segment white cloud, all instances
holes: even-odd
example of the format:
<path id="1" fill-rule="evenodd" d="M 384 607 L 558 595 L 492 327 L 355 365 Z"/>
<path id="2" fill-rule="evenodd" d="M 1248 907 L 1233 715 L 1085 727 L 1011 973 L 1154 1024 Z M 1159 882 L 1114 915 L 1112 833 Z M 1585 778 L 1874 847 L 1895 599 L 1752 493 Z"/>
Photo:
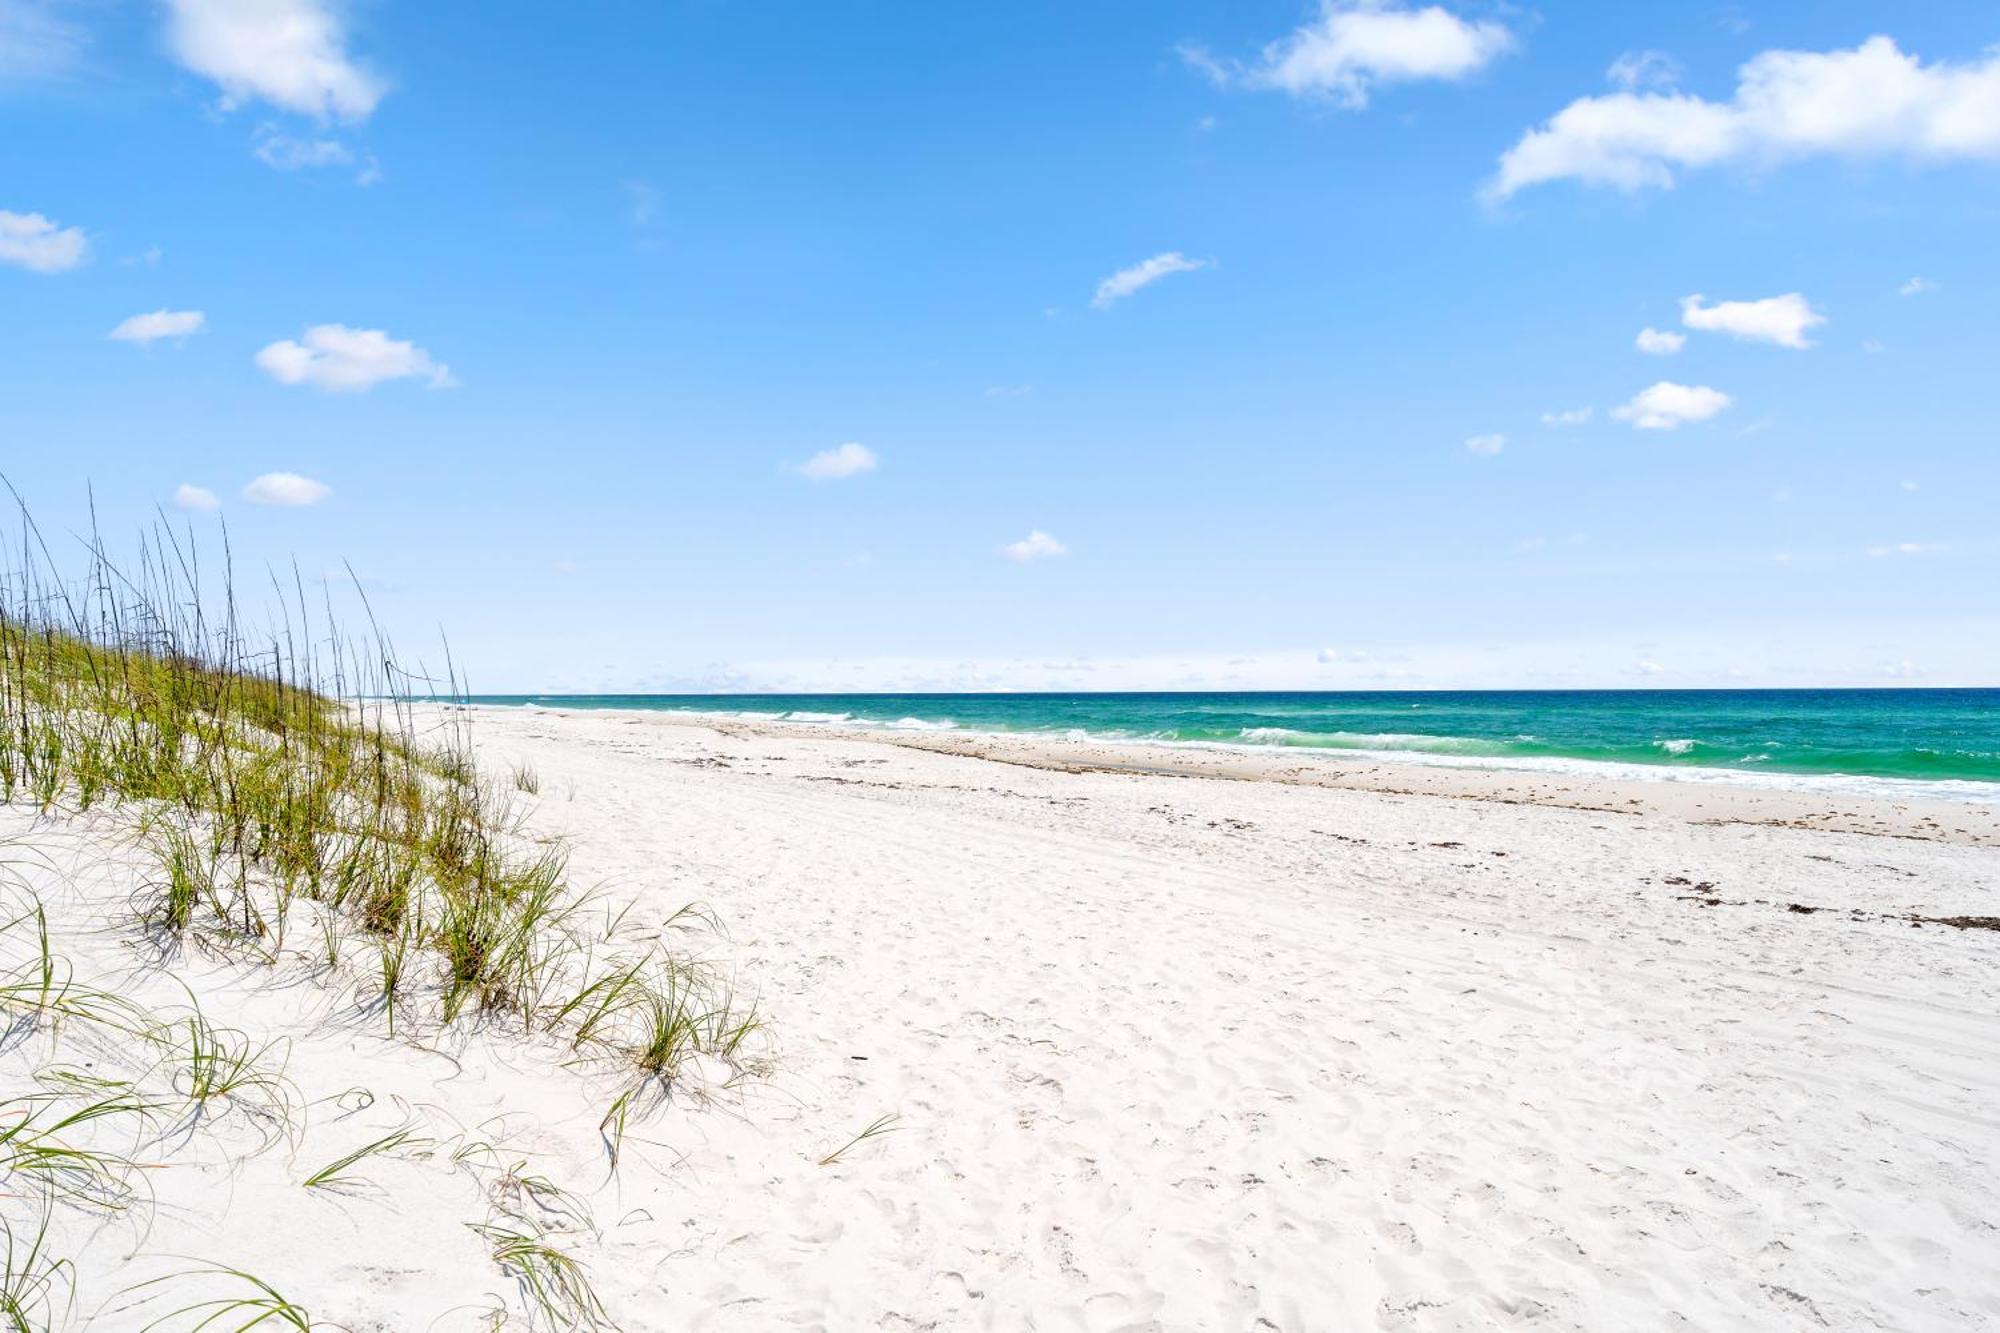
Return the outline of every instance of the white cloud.
<path id="1" fill-rule="evenodd" d="M 875 470 L 879 464 L 878 455 L 857 442 L 848 442 L 839 446 L 816 453 L 795 469 L 800 474 L 814 480 L 834 480 L 846 478 Z"/>
<path id="2" fill-rule="evenodd" d="M 1751 301 L 1723 301 L 1704 307 L 1701 294 L 1688 296 L 1681 302 L 1683 324 L 1692 329 L 1726 333 L 1740 340 L 1765 342 L 1796 349 L 1809 348 L 1813 344 L 1805 337 L 1807 330 L 1826 323 L 1826 317 L 1813 309 L 1802 293 L 1792 293 Z"/>
<path id="3" fill-rule="evenodd" d="M 0 84 L 58 78 L 75 68 L 89 43 L 89 33 L 80 25 L 60 15 L 61 5 L 50 0 L 0 0 Z"/>
<path id="4" fill-rule="evenodd" d="M 1606 72 L 1608 81 L 1628 91 L 1644 87 L 1669 87 L 1678 82 L 1682 72 L 1679 63 L 1666 53 L 1654 50 L 1625 52 L 1616 58 Z"/>
<path id="5" fill-rule="evenodd" d="M 252 154 L 265 164 L 282 171 L 351 165 L 355 159 L 353 151 L 342 141 L 324 138 L 302 139 L 284 134 L 269 126 L 259 128 L 253 141 Z"/>
<path id="6" fill-rule="evenodd" d="M 206 488 L 183 482 L 176 489 L 173 496 L 173 504 L 181 510 L 207 512 L 219 509 L 221 503 L 218 496 L 212 491 Z"/>
<path id="7" fill-rule="evenodd" d="M 1436 5 L 1411 10 L 1387 0 L 1322 0 L 1318 17 L 1282 39 L 1268 44 L 1253 64 L 1219 61 L 1200 48 L 1183 48 L 1183 58 L 1221 84 L 1284 92 L 1295 96 L 1326 100 L 1350 109 L 1365 107 L 1375 86 L 1422 80 L 1456 81 L 1477 71 L 1513 47 L 1513 37 L 1505 26 L 1488 21 L 1469 22 Z"/>
<path id="8" fill-rule="evenodd" d="M 1464 446 L 1467 451 L 1477 456 L 1488 457 L 1502 453 L 1508 438 L 1501 432 L 1471 436 L 1464 441 Z"/>
<path id="9" fill-rule="evenodd" d="M 1004 555 L 1017 562 L 1026 563 L 1046 558 L 1060 557 L 1067 554 L 1067 546 L 1049 533 L 1037 529 L 1031 531 L 1026 538 L 1003 546 L 1001 550 Z"/>
<path id="10" fill-rule="evenodd" d="M 1580 408 L 1552 411 L 1546 411 L 1541 414 L 1541 421 L 1546 425 L 1567 427 L 1585 425 L 1594 417 L 1594 407 L 1585 406 Z"/>
<path id="11" fill-rule="evenodd" d="M 1661 331 L 1648 327 L 1641 330 L 1634 342 L 1639 351 L 1652 355 L 1671 355 L 1679 352 L 1685 344 L 1685 335 L 1668 331 Z"/>
<path id="12" fill-rule="evenodd" d="M 1914 276 L 1898 288 L 1898 294 L 1905 297 L 1923 294 L 1937 290 L 1938 284 L 1921 276 Z"/>
<path id="13" fill-rule="evenodd" d="M 347 51 L 342 7 L 337 0 L 168 0 L 168 48 L 181 65 L 214 81 L 223 90 L 225 108 L 231 109 L 255 98 L 317 119 L 355 122 L 368 118 L 387 90 L 382 81 L 356 64 Z"/>
<path id="14" fill-rule="evenodd" d="M 1208 266 L 1208 261 L 1187 259 L 1182 253 L 1175 251 L 1162 253 L 1118 271 L 1100 283 L 1092 300 L 1092 307 L 1101 310 L 1155 282 L 1172 274 L 1196 271 Z"/>
<path id="15" fill-rule="evenodd" d="M 426 351 L 409 342 L 392 340 L 384 331 L 356 329 L 336 323 L 308 327 L 302 341 L 284 340 L 270 344 L 256 354 L 256 364 L 276 380 L 287 385 L 308 385 L 332 392 L 364 391 L 383 381 L 420 377 L 433 388 L 457 387 L 448 367 L 433 360 Z"/>
<path id="16" fill-rule="evenodd" d="M 1332 664 L 1338 662 L 1341 658 L 1340 652 L 1333 648 L 1323 648 L 1316 653 L 1315 660 L 1321 664 Z"/>
<path id="17" fill-rule="evenodd" d="M 1808 156 L 1901 157 L 1918 162 L 2000 158 L 2000 47 L 1969 64 L 1921 63 L 1885 36 L 1875 36 L 1853 49 L 1827 52 L 1765 51 L 1742 66 L 1734 98 L 1721 103 L 1686 94 L 1624 92 L 1578 99 L 1525 135 L 1504 154 L 1486 193 L 1495 200 L 1537 184 L 1566 178 L 1628 191 L 1672 187 L 1677 171 L 1733 163 L 1760 166 Z"/>
<path id="18" fill-rule="evenodd" d="M 1904 480 L 1899 483 L 1899 488 L 1906 492 L 1914 492 L 1920 489 L 1919 485 L 1916 481 L 1910 480 Z"/>
<path id="19" fill-rule="evenodd" d="M 106 336 L 110 340 L 146 344 L 164 338 L 183 338 L 202 331 L 205 326 L 205 313 L 200 311 L 173 311 L 162 309 L 154 312 L 135 315 L 124 320 Z"/>
<path id="20" fill-rule="evenodd" d="M 1673 430 L 1685 423 L 1705 421 L 1725 410 L 1733 401 L 1730 395 L 1705 386 L 1687 386 L 1667 381 L 1661 381 L 1641 391 L 1628 403 L 1613 409 L 1611 415 L 1616 419 L 1630 422 L 1638 429 Z"/>
<path id="21" fill-rule="evenodd" d="M 1662 674 L 1665 669 L 1661 664 L 1650 660 L 1642 660 L 1633 664 L 1630 670 L 1632 674 L 1648 676 Z"/>
<path id="22" fill-rule="evenodd" d="M 317 480 L 294 473 L 278 472 L 263 474 L 243 487 L 242 498 L 254 504 L 276 506 L 298 507 L 314 505 L 330 497 L 332 493 L 331 488 Z"/>
<path id="23" fill-rule="evenodd" d="M 11 263 L 35 272 L 54 273 L 76 267 L 88 256 L 88 240 L 80 228 L 62 226 L 38 213 L 20 214 L 0 209 L 0 263 Z"/>
<path id="24" fill-rule="evenodd" d="M 1872 558 L 1878 558 L 1923 554 L 1937 549 L 1935 544 L 1905 541 L 1901 542 L 1880 544 L 1868 547 L 1866 553 Z"/>

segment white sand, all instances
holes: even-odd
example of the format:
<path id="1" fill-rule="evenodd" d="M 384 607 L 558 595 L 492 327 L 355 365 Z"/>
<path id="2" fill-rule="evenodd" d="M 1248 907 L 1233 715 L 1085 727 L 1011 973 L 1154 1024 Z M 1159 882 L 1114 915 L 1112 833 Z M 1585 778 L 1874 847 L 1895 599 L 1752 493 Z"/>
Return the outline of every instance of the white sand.
<path id="1" fill-rule="evenodd" d="M 162 1169 L 150 1234 L 129 1217 L 99 1226 L 80 1265 L 82 1314 L 174 1252 L 242 1266 L 347 1329 L 470 1329 L 514 1291 L 465 1224 L 485 1217 L 498 1175 L 430 1159 L 375 1159 L 350 1192 L 305 1191 L 297 1181 L 336 1154 L 408 1121 L 439 1140 L 473 1126 L 589 1202 L 598 1230 L 565 1237 L 623 1328 L 652 1329 L 1855 1328 L 2000 1328 L 2000 933 L 1912 923 L 1907 916 L 2000 915 L 1992 814 L 1556 782 L 1386 773 L 1333 785 L 1206 760 L 1209 776 L 1076 770 L 1106 762 L 961 739 L 915 744 L 651 715 L 484 710 L 475 733 L 490 765 L 529 760 L 543 778 L 535 827 L 573 837 L 577 875 L 636 896 L 650 921 L 699 899 L 731 932 L 704 946 L 770 1016 L 764 1076 L 678 1100 L 635 1130 L 615 1175 L 596 1129 L 613 1084 L 561 1067 L 561 1053 L 493 1031 L 422 1049 L 388 1038 L 300 960 L 270 969 L 183 960 L 205 1008 L 248 1033 L 293 1039 L 288 1068 L 303 1109 L 295 1139 L 237 1165 Z M 102 865 L 112 823 L 49 825 L 7 809 L 0 833 L 25 834 L 57 866 L 30 868 L 79 971 L 138 976 L 131 993 L 171 1007 L 177 992 L 106 921 L 143 871 L 139 857 L 65 889 L 56 869 Z M 257 1135 L 252 1115 L 203 1127 L 217 1164 Z M 830 1167 L 816 1161 L 883 1114 L 901 1119 Z M 17 1087 L 35 1053 L 17 1041 L 0 1054 L 0 1077 Z"/>

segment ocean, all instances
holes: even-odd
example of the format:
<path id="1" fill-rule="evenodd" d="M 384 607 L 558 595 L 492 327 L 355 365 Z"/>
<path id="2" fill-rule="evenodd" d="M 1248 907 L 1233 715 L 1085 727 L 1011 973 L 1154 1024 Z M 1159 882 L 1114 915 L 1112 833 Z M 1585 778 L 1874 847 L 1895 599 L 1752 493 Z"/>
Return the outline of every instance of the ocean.
<path id="1" fill-rule="evenodd" d="M 2000 689 L 1857 689 L 1849 690 L 1709 690 L 988 694 L 475 695 L 470 702 L 503 705 L 728 713 L 816 727 L 1037 734 L 1201 746 L 1245 747 L 1445 765 L 1729 782 L 1922 798 L 2000 802 Z"/>

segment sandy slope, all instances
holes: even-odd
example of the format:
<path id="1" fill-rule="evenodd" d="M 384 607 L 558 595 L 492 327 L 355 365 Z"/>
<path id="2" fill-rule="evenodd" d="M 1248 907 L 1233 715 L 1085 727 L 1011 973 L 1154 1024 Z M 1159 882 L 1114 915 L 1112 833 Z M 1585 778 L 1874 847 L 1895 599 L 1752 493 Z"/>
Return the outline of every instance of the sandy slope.
<path id="1" fill-rule="evenodd" d="M 1720 792 L 1695 812 L 1609 792 L 1548 804 L 1007 763 L 861 739 L 635 715 L 489 711 L 476 724 L 489 760 L 530 760 L 543 777 L 537 825 L 574 837 L 578 873 L 636 893 L 649 919 L 700 898 L 732 932 L 711 946 L 773 1020 L 766 1078 L 682 1101 L 651 1120 L 609 1178 L 595 1129 L 607 1087 L 500 1033 L 413 1051 L 299 986 L 277 991 L 218 968 L 202 987 L 243 1028 L 291 1033 L 302 1098 L 371 1086 L 376 1107 L 342 1120 L 329 1099 L 291 1147 L 215 1181 L 170 1182 L 178 1248 L 241 1262 L 350 1328 L 477 1327 L 454 1303 L 509 1294 L 470 1235 L 492 1183 L 432 1160 L 385 1163 L 368 1189 L 330 1199 L 298 1190 L 297 1172 L 381 1121 L 394 1093 L 436 1125 L 511 1117 L 512 1143 L 590 1203 L 602 1233 L 573 1240 L 625 1328 L 1325 1329 L 1330 1328 L 1971 1328 L 2000 1325 L 2000 933 L 1912 923 L 1907 916 L 2000 915 L 2000 852 L 1881 808 L 1849 807 L 1844 822 L 1912 838 L 1727 821 L 1758 808 Z M 882 1114 L 897 1126 L 828 1167 L 816 1162 Z M 76 929 L 70 944 L 108 967 L 127 945 Z"/>

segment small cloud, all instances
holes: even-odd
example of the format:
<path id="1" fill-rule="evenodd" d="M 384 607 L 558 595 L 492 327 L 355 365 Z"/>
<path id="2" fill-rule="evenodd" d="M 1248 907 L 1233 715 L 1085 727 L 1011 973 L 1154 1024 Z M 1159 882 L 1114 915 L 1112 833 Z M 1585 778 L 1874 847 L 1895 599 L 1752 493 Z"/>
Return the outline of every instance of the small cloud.
<path id="1" fill-rule="evenodd" d="M 1925 673 L 1923 669 L 1908 659 L 1884 663 L 1880 669 L 1880 674 L 1887 678 L 1902 679 L 1912 679 L 1922 677 Z"/>
<path id="2" fill-rule="evenodd" d="M 1660 331 L 1647 326 L 1636 336 L 1635 345 L 1638 350 L 1649 355 L 1671 355 L 1679 352 L 1684 346 L 1686 339 L 1685 335 L 1669 331 Z"/>
<path id="3" fill-rule="evenodd" d="M 1546 411 L 1541 414 L 1541 421 L 1547 425 L 1562 427 L 1580 426 L 1591 421 L 1594 415 L 1594 408 L 1589 406 L 1579 408 L 1555 411 Z"/>
<path id="4" fill-rule="evenodd" d="M 1209 266 L 1209 261 L 1187 259 L 1180 251 L 1162 253 L 1118 271 L 1099 284 L 1091 304 L 1095 309 L 1104 310 L 1116 302 L 1172 274 L 1197 271 Z"/>
<path id="5" fill-rule="evenodd" d="M 1863 352 L 1869 355 L 1879 355 L 1888 351 L 1888 345 L 1880 340 L 1871 338 L 1863 341 L 1860 346 Z"/>
<path id="6" fill-rule="evenodd" d="M 1184 61 L 1219 85 L 1277 91 L 1354 110 L 1365 107 L 1375 86 L 1424 80 L 1455 81 L 1471 75 L 1514 47 L 1514 39 L 1507 27 L 1488 21 L 1465 21 L 1438 4 L 1410 10 L 1390 0 L 1321 0 L 1319 16 L 1287 37 L 1267 44 L 1254 64 L 1218 59 L 1199 46 L 1183 46 L 1180 53 Z"/>
<path id="7" fill-rule="evenodd" d="M 1906 492 L 1917 492 L 1920 488 L 1919 483 L 1913 480 L 1904 480 L 1899 483 L 1899 489 Z"/>
<path id="8" fill-rule="evenodd" d="M 39 213 L 20 214 L 0 209 L 0 263 L 13 264 L 33 272 L 56 273 L 77 267 L 88 257 L 89 241 L 80 228 L 63 226 Z"/>
<path id="9" fill-rule="evenodd" d="M 182 511 L 211 512 L 220 508 L 220 499 L 214 492 L 206 488 L 187 483 L 178 485 L 173 495 L 173 504 Z"/>
<path id="10" fill-rule="evenodd" d="M 1548 544 L 1547 538 L 1540 536 L 1531 536 L 1520 540 L 1517 544 L 1517 549 L 1522 552 L 1532 552 L 1545 548 Z"/>
<path id="11" fill-rule="evenodd" d="M 1639 429 L 1672 430 L 1683 424 L 1708 420 L 1729 407 L 1733 401 L 1730 395 L 1706 386 L 1687 386 L 1667 381 L 1661 381 L 1641 391 L 1629 403 L 1613 409 L 1611 415 L 1616 419 L 1629 422 Z"/>
<path id="12" fill-rule="evenodd" d="M 1679 81 L 1682 71 L 1678 62 L 1665 53 L 1656 50 L 1627 51 L 1615 59 L 1606 71 L 1606 79 L 1616 86 L 1629 92 L 1637 89 L 1671 87 Z"/>
<path id="13" fill-rule="evenodd" d="M 1662 674 L 1665 669 L 1661 664 L 1651 660 L 1642 660 L 1633 664 L 1630 670 L 1631 674 L 1646 676 L 1652 676 Z"/>
<path id="14" fill-rule="evenodd" d="M 875 470 L 879 464 L 878 455 L 858 442 L 848 442 L 839 446 L 816 453 L 795 468 L 799 474 L 816 481 L 839 480 Z"/>
<path id="15" fill-rule="evenodd" d="M 578 574 L 580 568 L 577 562 L 571 559 L 558 559 L 552 566 L 554 572 L 565 576 Z"/>
<path id="16" fill-rule="evenodd" d="M 347 52 L 341 5 L 332 0 L 168 0 L 167 49 L 182 66 L 215 82 L 223 91 L 222 108 L 228 111 L 254 99 L 322 121 L 338 120 L 356 122 L 367 119 L 386 92 L 386 84 L 358 64 Z"/>
<path id="17" fill-rule="evenodd" d="M 1000 551 L 1008 558 L 1017 562 L 1024 563 L 1067 555 L 1066 545 L 1047 532 L 1037 529 L 1031 531 L 1026 538 L 1004 545 Z"/>
<path id="18" fill-rule="evenodd" d="M 277 170 L 286 171 L 349 165 L 355 160 L 353 151 L 342 141 L 325 138 L 303 139 L 284 134 L 267 124 L 259 128 L 253 140 L 252 155 Z"/>
<path id="19" fill-rule="evenodd" d="M 291 472 L 274 472 L 258 476 L 243 488 L 242 497 L 250 503 L 269 506 L 302 507 L 318 504 L 331 496 L 331 488 L 317 480 Z"/>
<path id="20" fill-rule="evenodd" d="M 127 267 L 142 265 L 150 267 L 158 264 L 163 257 L 164 252 L 161 246 L 151 245 L 143 252 L 121 258 L 118 262 Z"/>
<path id="21" fill-rule="evenodd" d="M 1692 329 L 1722 332 L 1743 341 L 1759 341 L 1801 350 L 1813 345 L 1805 336 L 1807 330 L 1828 322 L 1824 315 L 1814 310 L 1802 293 L 1794 292 L 1753 301 L 1725 301 L 1705 306 L 1701 294 L 1689 295 L 1681 302 L 1683 324 Z"/>
<path id="22" fill-rule="evenodd" d="M 1489 457 L 1497 455 L 1503 451 L 1507 442 L 1507 436 L 1501 432 L 1471 436 L 1464 441 L 1464 448 L 1474 456 Z"/>
<path id="23" fill-rule="evenodd" d="M 1912 556 L 1934 551 L 1939 548 L 1934 544 L 1905 541 L 1901 542 L 1879 544 L 1866 548 L 1866 552 L 1870 557 L 1879 559 L 1894 556 Z"/>
<path id="24" fill-rule="evenodd" d="M 1218 122 L 1214 115 L 1205 115 L 1196 120 L 1195 129 L 1201 133 L 1210 133 L 1216 129 Z"/>
<path id="25" fill-rule="evenodd" d="M 457 384 L 447 366 L 434 361 L 426 351 L 409 342 L 391 339 L 384 331 L 359 329 L 337 324 L 324 324 L 307 328 L 302 341 L 285 340 L 268 345 L 255 355 L 256 364 L 279 383 L 295 386 L 308 385 L 330 392 L 362 392 L 386 381 L 408 378 L 424 379 L 432 389 L 456 388 Z"/>
<path id="26" fill-rule="evenodd" d="M 1335 648 L 1321 648 L 1316 654 L 1315 660 L 1322 665 L 1335 663 L 1341 660 L 1341 653 Z"/>
<path id="27" fill-rule="evenodd" d="M 171 311 L 163 309 L 158 311 L 129 317 L 116 326 L 107 336 L 109 340 L 129 342 L 144 345 L 165 338 L 182 339 L 202 331 L 205 326 L 205 314 L 200 311 Z"/>
<path id="28" fill-rule="evenodd" d="M 1914 276 L 1898 288 L 1898 295 L 1908 297 L 1929 293 L 1938 289 L 1938 284 L 1921 276 Z"/>

